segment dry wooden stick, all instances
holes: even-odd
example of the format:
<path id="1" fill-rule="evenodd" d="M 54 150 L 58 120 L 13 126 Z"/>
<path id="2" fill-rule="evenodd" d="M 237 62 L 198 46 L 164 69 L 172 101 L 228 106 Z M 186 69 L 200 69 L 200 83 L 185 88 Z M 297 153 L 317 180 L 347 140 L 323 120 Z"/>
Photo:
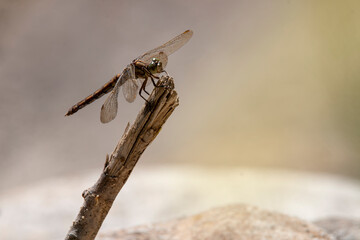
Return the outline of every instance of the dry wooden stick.
<path id="1" fill-rule="evenodd" d="M 84 191 L 82 195 L 85 200 L 76 219 L 70 229 L 65 239 L 68 240 L 86 240 L 95 239 L 97 233 L 102 223 L 110 209 L 114 200 L 121 189 L 124 185 L 142 153 L 146 148 L 155 138 L 170 115 L 178 104 L 178 99 L 176 91 L 174 91 L 174 83 L 172 78 L 167 76 L 161 78 L 159 82 L 163 87 L 158 87 L 154 89 L 145 105 L 142 109 L 131 127 L 128 125 L 122 137 L 111 155 L 106 157 L 105 165 L 102 174 L 96 183 L 90 188 Z"/>

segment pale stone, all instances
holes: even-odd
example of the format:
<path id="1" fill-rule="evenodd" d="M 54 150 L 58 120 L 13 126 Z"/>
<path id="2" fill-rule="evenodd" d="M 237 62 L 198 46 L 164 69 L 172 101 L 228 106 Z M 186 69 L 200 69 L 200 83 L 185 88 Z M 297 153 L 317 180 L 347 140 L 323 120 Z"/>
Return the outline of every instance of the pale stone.
<path id="1" fill-rule="evenodd" d="M 98 239 L 107 240 L 196 240 L 290 240 L 328 240 L 333 239 L 318 227 L 312 224 L 294 217 L 290 217 L 283 214 L 259 209 L 259 208 L 241 204 L 237 205 L 232 205 L 213 209 L 199 214 L 184 218 L 151 225 L 144 225 L 101 235 Z"/>

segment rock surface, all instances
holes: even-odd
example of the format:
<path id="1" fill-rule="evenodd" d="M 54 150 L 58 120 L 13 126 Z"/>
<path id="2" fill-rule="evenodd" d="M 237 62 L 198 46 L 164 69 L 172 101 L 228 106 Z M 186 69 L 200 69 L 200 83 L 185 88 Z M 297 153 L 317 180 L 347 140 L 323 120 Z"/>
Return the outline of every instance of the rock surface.
<path id="1" fill-rule="evenodd" d="M 318 240 L 333 239 L 318 227 L 312 224 L 293 217 L 290 217 L 283 214 L 267 211 L 241 204 L 242 205 L 232 205 L 220 208 L 216 208 L 199 214 L 188 217 L 167 222 L 150 225 L 145 225 L 100 235 L 99 239 L 104 240 L 177 240 L 190 240 L 194 239 L 201 240 L 288 240 L 307 240 L 314 239 Z"/>
<path id="2" fill-rule="evenodd" d="M 327 219 L 322 219 L 315 222 L 314 223 L 318 226 L 319 226 L 331 234 L 338 240 L 359 240 L 360 238 L 360 220 L 351 219 L 345 218 L 325 218 Z"/>
<path id="3" fill-rule="evenodd" d="M 166 222 L 170 219 L 193 215 L 215 207 L 241 203 L 258 206 L 262 209 L 279 212 L 290 216 L 294 216 L 309 222 L 333 216 L 345 217 L 355 219 L 360 219 L 360 181 L 334 175 L 275 169 L 260 169 L 236 167 L 228 168 L 207 168 L 194 166 L 166 165 L 147 166 L 139 164 L 116 200 L 109 214 L 100 229 L 100 233 L 107 233 L 111 230 L 118 229 L 124 229 L 149 223 Z M 49 179 L 35 183 L 31 182 L 4 192 L 0 192 L 0 239 L 13 240 L 63 240 L 83 201 L 81 194 L 83 190 L 91 186 L 99 178 L 99 171 L 94 171 L 75 176 L 69 176 Z M 21 231 L 18 230 L 21 225 Z"/>

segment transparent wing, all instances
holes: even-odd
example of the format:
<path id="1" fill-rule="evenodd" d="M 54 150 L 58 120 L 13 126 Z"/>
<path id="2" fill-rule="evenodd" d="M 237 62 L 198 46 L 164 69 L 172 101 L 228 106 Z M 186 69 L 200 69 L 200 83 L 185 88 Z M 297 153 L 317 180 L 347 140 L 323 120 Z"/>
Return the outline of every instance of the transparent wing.
<path id="1" fill-rule="evenodd" d="M 122 85 L 128 85 L 129 80 L 131 82 L 135 81 L 135 67 L 133 64 L 129 64 L 123 71 L 115 85 L 113 89 L 101 108 L 100 119 L 102 123 L 107 123 L 111 121 L 115 118 L 117 114 L 118 104 L 118 96 L 119 90 Z M 129 97 L 125 96 L 125 97 L 129 102 L 129 99 L 133 98 L 132 102 L 136 98 L 136 93 L 134 97 L 132 94 L 133 90 L 132 91 L 133 86 L 126 86 L 127 91 L 123 90 L 124 94 L 129 91 L 128 96 Z"/>
<path id="2" fill-rule="evenodd" d="M 123 85 L 126 80 L 132 77 L 132 71 L 134 70 L 134 66 L 133 65 L 129 65 L 123 70 L 122 74 L 119 77 L 115 85 L 110 94 L 105 101 L 101 108 L 100 117 L 101 122 L 103 123 L 107 123 L 113 120 L 116 116 L 117 115 L 118 103 L 117 98 L 118 100 L 118 95 L 120 86 Z"/>
<path id="3" fill-rule="evenodd" d="M 160 61 L 162 64 L 163 69 L 165 68 L 168 62 L 168 55 L 167 55 L 163 52 L 159 52 L 159 55 L 157 57 Z"/>
<path id="4" fill-rule="evenodd" d="M 135 68 L 134 64 L 129 64 L 127 67 L 127 73 L 128 77 L 125 80 L 122 85 L 123 94 L 126 100 L 131 103 L 132 102 L 134 101 L 137 95 L 137 91 L 139 86 L 138 82 L 136 79 L 135 72 Z"/>
<path id="5" fill-rule="evenodd" d="M 183 33 L 179 35 L 162 45 L 147 52 L 141 56 L 136 59 L 141 61 L 145 63 L 150 63 L 152 58 L 160 58 L 159 55 L 161 52 L 167 56 L 171 55 L 173 53 L 179 49 L 188 42 L 191 37 L 192 37 L 193 33 L 191 30 L 188 30 Z M 165 67 L 167 63 L 163 63 L 163 67 Z"/>
<path id="6" fill-rule="evenodd" d="M 137 95 L 138 90 L 139 86 L 137 80 L 135 79 L 129 79 L 122 85 L 123 94 L 126 100 L 130 103 L 134 101 Z"/>
<path id="7" fill-rule="evenodd" d="M 117 114 L 118 104 L 117 98 L 118 98 L 119 87 L 114 87 L 114 88 L 110 94 L 105 101 L 101 108 L 100 119 L 102 123 L 107 123 L 111 121 L 115 118 Z"/>

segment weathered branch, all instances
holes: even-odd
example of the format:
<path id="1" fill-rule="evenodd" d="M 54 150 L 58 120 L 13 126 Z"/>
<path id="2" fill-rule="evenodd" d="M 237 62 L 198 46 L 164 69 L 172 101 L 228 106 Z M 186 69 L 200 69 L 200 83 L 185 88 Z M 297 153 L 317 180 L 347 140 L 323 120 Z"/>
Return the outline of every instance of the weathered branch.
<path id="1" fill-rule="evenodd" d="M 155 138 L 163 125 L 178 104 L 178 99 L 176 91 L 174 91 L 174 85 L 172 77 L 162 77 L 159 82 L 164 87 L 158 87 L 154 89 L 145 105 L 142 109 L 131 127 L 128 125 L 120 141 L 111 155 L 106 157 L 105 165 L 102 174 L 96 183 L 90 188 L 84 191 L 82 195 L 85 200 L 76 219 L 70 229 L 65 239 L 68 240 L 87 240 L 94 239 L 102 223 L 110 209 L 118 193 L 124 185 L 137 162 L 139 158 L 146 148 Z"/>

